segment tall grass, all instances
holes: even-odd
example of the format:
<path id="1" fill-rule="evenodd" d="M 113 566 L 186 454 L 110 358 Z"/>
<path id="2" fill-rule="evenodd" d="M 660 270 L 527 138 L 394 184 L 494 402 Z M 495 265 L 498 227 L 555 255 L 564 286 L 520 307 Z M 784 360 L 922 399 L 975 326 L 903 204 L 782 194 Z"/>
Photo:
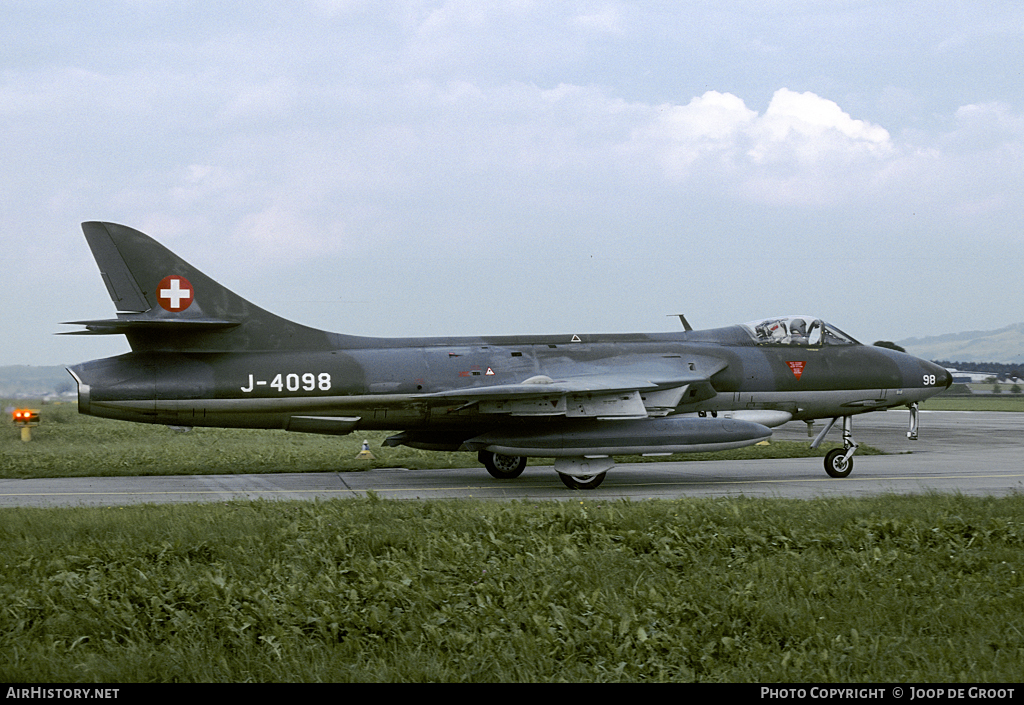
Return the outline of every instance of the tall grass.
<path id="1" fill-rule="evenodd" d="M 0 511 L 0 679 L 8 681 L 801 681 L 824 682 L 1020 681 L 1024 649 L 1024 496 L 995 499 L 941 496 L 814 500 L 695 499 L 641 502 L 480 503 L 463 501 L 409 502 L 356 499 L 321 502 L 241 502 L 213 505 L 124 507 L 107 509 L 11 509 Z"/>

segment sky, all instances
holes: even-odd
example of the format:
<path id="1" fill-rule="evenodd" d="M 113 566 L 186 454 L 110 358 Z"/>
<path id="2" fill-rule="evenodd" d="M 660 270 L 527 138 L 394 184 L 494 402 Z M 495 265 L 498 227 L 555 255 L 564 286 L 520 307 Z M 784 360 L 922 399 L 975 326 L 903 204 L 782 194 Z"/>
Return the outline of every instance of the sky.
<path id="1" fill-rule="evenodd" d="M 289 2 L 5 0 L 0 25 L 0 292 L 0 364 L 66 365 L 129 351 L 124 336 L 58 336 L 67 321 L 113 317 L 114 311 L 79 225 L 88 219 L 118 222 L 145 232 L 238 294 L 279 315 L 334 332 L 373 336 L 486 335 L 672 331 L 683 312 L 695 328 L 719 327 L 781 314 L 815 314 L 865 342 L 1000 328 L 1024 319 L 1024 3 L 1009 1 L 754 0 L 733 2 L 557 0 L 293 0 Z"/>

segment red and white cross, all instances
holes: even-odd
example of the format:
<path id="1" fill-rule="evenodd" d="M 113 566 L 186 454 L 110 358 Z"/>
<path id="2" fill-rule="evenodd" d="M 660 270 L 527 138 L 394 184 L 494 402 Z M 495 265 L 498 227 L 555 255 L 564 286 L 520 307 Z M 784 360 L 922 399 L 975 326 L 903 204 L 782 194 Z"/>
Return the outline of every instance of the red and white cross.
<path id="1" fill-rule="evenodd" d="M 188 308 L 194 299 L 194 289 L 186 278 L 175 275 L 164 277 L 159 284 L 157 290 L 159 304 L 166 310 L 172 312 L 179 312 Z"/>

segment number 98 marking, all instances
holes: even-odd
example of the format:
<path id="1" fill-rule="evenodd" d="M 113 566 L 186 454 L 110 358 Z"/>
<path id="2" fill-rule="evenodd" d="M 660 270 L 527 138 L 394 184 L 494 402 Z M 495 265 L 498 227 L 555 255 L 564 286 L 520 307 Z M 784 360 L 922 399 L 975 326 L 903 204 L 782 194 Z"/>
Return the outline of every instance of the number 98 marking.
<path id="1" fill-rule="evenodd" d="M 936 375 L 931 374 L 924 374 L 923 379 L 924 385 L 928 386 L 932 386 L 936 384 Z"/>

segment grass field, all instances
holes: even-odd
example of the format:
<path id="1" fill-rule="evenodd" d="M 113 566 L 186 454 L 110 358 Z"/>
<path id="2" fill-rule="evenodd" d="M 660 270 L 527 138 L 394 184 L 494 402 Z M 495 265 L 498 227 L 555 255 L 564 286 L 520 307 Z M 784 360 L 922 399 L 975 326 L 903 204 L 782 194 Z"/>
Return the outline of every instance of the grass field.
<path id="1" fill-rule="evenodd" d="M 341 437 L 259 430 L 198 428 L 184 434 L 164 426 L 130 423 L 79 415 L 74 404 L 40 405 L 41 425 L 33 429 L 33 441 L 22 443 L 19 432 L 10 422 L 0 441 L 0 478 L 253 473 L 283 472 L 358 471 L 383 467 L 422 469 L 478 466 L 475 453 L 421 451 L 405 447 L 393 448 L 380 447 L 388 432 L 360 432 Z M 812 451 L 805 442 L 773 442 L 767 446 L 755 446 L 719 453 L 687 454 L 650 458 L 657 461 L 794 457 L 819 457 L 838 444 L 828 443 Z M 375 460 L 355 459 L 364 440 L 369 440 Z M 646 459 L 639 456 L 621 456 L 619 462 L 641 462 Z M 861 445 L 860 454 L 878 453 L 876 449 Z M 551 464 L 551 459 L 534 459 L 534 464 Z"/>
<path id="2" fill-rule="evenodd" d="M 488 681 L 983 682 L 1020 681 L 1024 651 L 1024 495 L 997 499 L 939 496 L 801 501 L 732 498 L 631 502 L 486 503 L 467 501 L 410 502 L 354 499 L 325 502 L 241 502 L 211 505 L 125 507 L 114 509 L 8 509 L 0 511 L 0 680 L 7 682 L 270 681 Z"/>
<path id="3" fill-rule="evenodd" d="M 921 410 L 969 411 L 1024 412 L 1024 396 L 1020 395 L 998 394 L 989 394 L 987 395 L 963 396 L 937 396 L 923 402 L 920 406 Z"/>
<path id="4" fill-rule="evenodd" d="M 85 508 L 0 510 L 0 678 L 3 682 L 276 681 L 513 681 L 972 682 L 1020 681 L 1024 659 L 1024 495 L 995 499 L 943 495 L 806 501 L 738 498 L 632 502 L 565 502 L 383 501 L 371 494 L 367 499 Z M 197 429 L 190 433 L 79 416 L 73 405 L 41 406 L 43 421 L 31 443 L 22 443 L 13 425 L 0 443 L 0 476 L 357 470 L 382 465 L 432 467 L 472 465 L 472 455 L 378 448 L 382 434 L 336 438 L 272 432 Z M 747 457 L 807 452 L 805 442 L 743 449 Z M 353 459 L 365 436 L 379 459 L 371 464 Z"/>

